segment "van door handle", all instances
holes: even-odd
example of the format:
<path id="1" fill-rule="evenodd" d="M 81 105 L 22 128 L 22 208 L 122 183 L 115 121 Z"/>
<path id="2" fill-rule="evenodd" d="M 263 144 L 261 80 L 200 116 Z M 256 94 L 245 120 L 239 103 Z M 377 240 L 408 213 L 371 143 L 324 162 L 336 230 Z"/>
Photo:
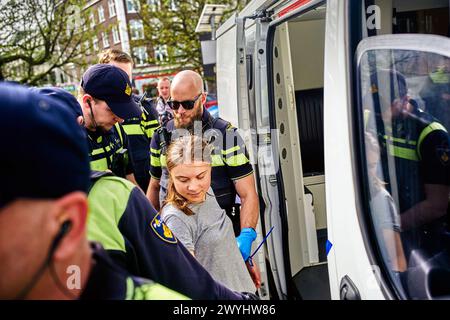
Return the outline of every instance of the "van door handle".
<path id="1" fill-rule="evenodd" d="M 346 275 L 346 276 L 342 278 L 340 286 L 340 299 L 343 300 L 361 300 L 361 297 L 359 291 L 351 279 Z"/>

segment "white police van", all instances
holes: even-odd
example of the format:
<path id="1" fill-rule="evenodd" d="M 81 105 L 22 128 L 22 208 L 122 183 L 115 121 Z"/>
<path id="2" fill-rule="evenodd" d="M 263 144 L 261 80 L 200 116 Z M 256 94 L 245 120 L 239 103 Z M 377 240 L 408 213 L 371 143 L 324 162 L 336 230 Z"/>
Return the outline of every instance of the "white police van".
<path id="1" fill-rule="evenodd" d="M 217 90 L 221 116 L 240 128 L 250 149 L 256 173 L 261 209 L 258 243 L 273 226 L 273 231 L 257 258 L 262 270 L 263 286 L 260 292 L 263 298 L 344 299 L 450 299 L 450 267 L 445 251 L 449 249 L 445 231 L 442 235 L 442 250 L 430 251 L 425 247 L 417 247 L 407 254 L 405 241 L 399 229 L 399 199 L 402 195 L 394 181 L 401 169 L 391 156 L 383 166 L 388 173 L 378 189 L 388 190 L 393 202 L 389 219 L 386 208 L 375 196 L 372 185 L 366 127 L 369 109 L 364 102 L 369 91 L 377 90 L 371 82 L 371 74 L 379 69 L 394 69 L 405 76 L 410 97 L 417 101 L 420 108 L 433 115 L 446 128 L 450 122 L 450 78 L 449 0 L 309 0 L 281 1 L 253 0 L 239 13 L 228 19 L 217 31 Z M 443 147 L 438 154 L 443 164 L 447 164 L 447 150 Z M 411 175 L 412 183 L 421 184 L 417 176 Z M 375 150 L 384 149 L 380 144 Z"/>

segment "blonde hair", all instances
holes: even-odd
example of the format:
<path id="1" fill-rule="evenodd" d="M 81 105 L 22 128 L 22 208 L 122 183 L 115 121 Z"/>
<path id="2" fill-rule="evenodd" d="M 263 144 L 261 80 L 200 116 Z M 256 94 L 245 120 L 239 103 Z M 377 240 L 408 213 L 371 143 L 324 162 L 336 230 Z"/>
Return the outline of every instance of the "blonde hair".
<path id="1" fill-rule="evenodd" d="M 185 135 L 171 142 L 167 152 L 167 168 L 169 172 L 169 179 L 166 199 L 163 203 L 163 207 L 169 203 L 187 215 L 194 215 L 193 211 L 187 206 L 191 203 L 177 191 L 170 175 L 171 170 L 180 164 L 189 164 L 195 162 L 205 162 L 211 164 L 212 160 L 212 154 L 213 146 L 200 137 L 195 135 Z"/>
<path id="2" fill-rule="evenodd" d="M 111 62 L 112 61 L 122 63 L 131 63 L 133 66 L 134 64 L 132 57 L 128 54 L 127 53 L 117 49 L 108 49 L 103 51 L 97 56 L 99 57 L 99 61 L 98 62 L 102 64 L 107 64 Z"/>

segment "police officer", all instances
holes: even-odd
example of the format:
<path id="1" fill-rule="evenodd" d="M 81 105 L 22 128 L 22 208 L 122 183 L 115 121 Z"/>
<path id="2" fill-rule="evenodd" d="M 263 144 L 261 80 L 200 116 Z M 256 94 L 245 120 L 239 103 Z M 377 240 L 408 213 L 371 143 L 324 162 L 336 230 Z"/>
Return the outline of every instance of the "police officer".
<path id="1" fill-rule="evenodd" d="M 154 132 L 159 126 L 158 117 L 158 113 L 151 103 L 150 99 L 145 98 L 145 95 L 141 97 L 133 93 L 132 97 L 136 103 L 138 103 L 142 110 L 142 116 L 125 119 L 122 126 L 128 138 L 129 145 L 134 169 L 135 178 L 138 184 L 145 193 L 149 184 L 150 176 L 149 172 L 150 166 L 150 155 L 149 150 L 151 138 Z M 100 54 L 99 63 L 114 65 L 126 72 L 131 82 L 132 76 L 133 61 L 130 55 L 118 49 L 109 49 L 104 51 Z"/>
<path id="2" fill-rule="evenodd" d="M 91 187 L 89 192 L 88 239 L 92 241 L 97 241 L 101 243 L 115 262 L 134 275 L 154 280 L 191 298 L 198 299 L 254 299 L 254 295 L 243 293 L 236 293 L 229 290 L 222 285 L 214 281 L 210 275 L 173 235 L 169 229 L 161 220 L 159 215 L 154 209 L 140 189 L 128 181 L 115 176 L 109 172 L 94 171 L 91 175 Z M 47 95 L 64 103 L 71 108 L 75 116 L 79 113 L 80 107 L 78 103 L 72 95 L 66 91 L 56 88 L 47 88 L 38 90 L 43 94 Z"/>
<path id="3" fill-rule="evenodd" d="M 89 184 L 89 161 L 84 131 L 76 123 L 72 114 L 56 100 L 40 95 L 20 86 L 2 83 L 0 87 L 0 116 L 4 122 L 0 129 L 8 151 L 0 157 L 0 177 L 2 181 L 0 195 L 0 293 L 0 299 L 177 299 L 185 297 L 152 281 L 134 277 L 113 263 L 100 245 L 88 242 L 86 238 L 87 198 L 86 194 Z"/>
<path id="4" fill-rule="evenodd" d="M 82 111 L 80 105 L 72 94 L 65 90 L 61 88 L 57 87 L 44 87 L 42 88 L 31 88 L 31 90 L 36 92 L 40 94 L 47 95 L 58 100 L 67 107 L 75 114 L 76 120 L 79 125 L 84 125 L 84 120 Z"/>
<path id="5" fill-rule="evenodd" d="M 203 91 L 202 79 L 200 75 L 190 70 L 179 72 L 174 78 L 171 87 L 171 98 L 169 102 L 174 113 L 174 119 L 169 121 L 165 127 L 157 131 L 153 136 L 151 143 L 151 179 L 147 194 L 154 207 L 158 209 L 165 196 L 168 182 L 168 174 L 165 161 L 165 152 L 171 138 L 176 138 L 176 134 L 184 129 L 193 130 L 195 134 L 202 134 L 215 146 L 212 167 L 212 187 L 221 208 L 225 210 L 232 221 L 240 250 L 245 261 L 249 259 L 252 242 L 256 239 L 255 229 L 258 220 L 259 208 L 253 172 L 246 149 L 245 144 L 238 134 L 236 129 L 228 122 L 219 118 L 215 120 L 203 106 L 206 100 L 206 95 Z M 239 206 L 234 203 L 238 194 L 242 203 L 239 216 Z"/>
<path id="6" fill-rule="evenodd" d="M 389 166 L 389 158 L 393 158 L 395 163 L 396 181 L 389 181 L 388 187 L 392 193 L 397 188 L 399 206 L 401 214 L 401 225 L 404 241 L 412 247 L 436 247 L 437 235 L 443 231 L 449 198 L 450 172 L 450 141 L 446 128 L 434 118 L 420 109 L 416 101 L 408 97 L 408 91 L 405 77 L 399 72 L 392 70 L 379 70 L 371 75 L 371 98 L 375 112 L 375 131 L 383 148 L 382 159 L 385 178 L 390 178 Z"/>
<path id="7" fill-rule="evenodd" d="M 119 124 L 126 119 L 141 116 L 141 110 L 131 97 L 131 84 L 127 74 L 122 70 L 112 65 L 98 64 L 90 67 L 83 75 L 79 92 L 79 102 L 82 108 L 84 119 L 84 123 L 88 135 L 89 153 L 91 161 L 91 167 L 93 170 L 104 171 L 109 170 L 113 172 L 117 175 L 126 178 L 136 184 L 133 172 L 132 160 L 128 148 L 128 138 Z"/>

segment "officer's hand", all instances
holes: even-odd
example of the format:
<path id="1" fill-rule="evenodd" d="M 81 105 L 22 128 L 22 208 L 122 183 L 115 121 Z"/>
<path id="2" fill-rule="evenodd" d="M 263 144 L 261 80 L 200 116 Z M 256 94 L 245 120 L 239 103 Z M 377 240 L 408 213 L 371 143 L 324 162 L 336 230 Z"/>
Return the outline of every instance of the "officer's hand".
<path id="1" fill-rule="evenodd" d="M 244 260 L 245 261 L 247 261 L 250 256 L 252 243 L 256 238 L 257 235 L 255 230 L 252 228 L 244 228 L 243 230 L 242 228 L 240 235 L 236 238 L 239 249 Z"/>

